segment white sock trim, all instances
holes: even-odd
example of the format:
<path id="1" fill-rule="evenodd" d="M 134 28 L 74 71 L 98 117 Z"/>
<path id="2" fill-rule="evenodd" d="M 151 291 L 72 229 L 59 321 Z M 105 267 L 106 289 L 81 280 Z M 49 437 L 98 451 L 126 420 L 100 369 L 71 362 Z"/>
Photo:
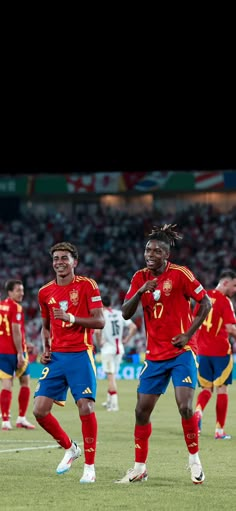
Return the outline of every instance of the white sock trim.
<path id="1" fill-rule="evenodd" d="M 143 472 L 145 469 L 146 471 L 146 465 L 145 463 L 135 462 L 134 467 L 135 471 L 137 469 Z"/>
<path id="2" fill-rule="evenodd" d="M 195 463 L 199 463 L 200 465 L 200 460 L 198 452 L 194 454 L 191 454 L 190 452 L 189 457 L 189 462 L 190 464 Z"/>

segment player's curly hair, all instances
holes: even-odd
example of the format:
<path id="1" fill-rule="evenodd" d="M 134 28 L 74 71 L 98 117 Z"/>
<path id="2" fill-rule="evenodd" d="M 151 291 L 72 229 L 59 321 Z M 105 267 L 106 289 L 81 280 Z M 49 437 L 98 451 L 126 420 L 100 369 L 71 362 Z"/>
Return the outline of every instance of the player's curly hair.
<path id="1" fill-rule="evenodd" d="M 52 246 L 49 252 L 52 258 L 54 252 L 59 250 L 64 251 L 66 251 L 70 252 L 70 253 L 74 259 L 79 260 L 79 256 L 77 248 L 72 244 L 68 242 L 60 242 Z"/>
<path id="2" fill-rule="evenodd" d="M 183 237 L 183 236 L 174 229 L 177 227 L 177 224 L 164 224 L 164 226 L 153 226 L 151 233 L 148 236 L 149 241 L 150 240 L 154 239 L 165 242 L 168 246 L 172 246 L 175 245 L 175 240 L 184 238 Z"/>

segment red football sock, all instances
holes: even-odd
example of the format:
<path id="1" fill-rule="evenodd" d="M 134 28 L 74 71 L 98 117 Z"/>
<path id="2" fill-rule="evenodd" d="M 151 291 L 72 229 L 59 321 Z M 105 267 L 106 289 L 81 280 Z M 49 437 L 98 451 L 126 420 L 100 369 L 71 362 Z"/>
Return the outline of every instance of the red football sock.
<path id="1" fill-rule="evenodd" d="M 1 392 L 1 397 L 0 402 L 1 400 L 1 406 L 2 420 L 4 421 L 8 421 L 9 419 L 10 409 L 12 398 L 12 392 L 8 390 L 4 389 Z"/>
<path id="2" fill-rule="evenodd" d="M 108 390 L 108 393 L 111 395 L 113 395 L 117 394 L 117 391 L 112 391 Z"/>
<path id="3" fill-rule="evenodd" d="M 135 445 L 135 462 L 143 463 L 147 463 L 146 462 L 148 456 L 149 438 L 152 432 L 152 424 L 151 422 L 145 425 L 135 425 L 134 433 Z"/>
<path id="4" fill-rule="evenodd" d="M 212 393 L 211 391 L 207 389 L 203 389 L 199 394 L 197 398 L 196 408 L 198 405 L 200 406 L 202 411 L 204 410 L 207 404 L 211 398 L 212 397 Z"/>
<path id="5" fill-rule="evenodd" d="M 224 393 L 226 394 L 217 394 L 216 405 L 216 417 L 217 427 L 220 428 L 224 428 L 226 420 L 227 413 L 228 407 L 228 394 Z"/>
<path id="6" fill-rule="evenodd" d="M 70 448 L 72 443 L 71 440 L 66 433 L 61 427 L 59 423 L 55 417 L 50 413 L 44 417 L 38 418 L 36 417 L 37 422 L 39 423 L 41 427 L 49 433 L 64 449 L 66 449 Z"/>
<path id="7" fill-rule="evenodd" d="M 92 414 L 80 416 L 82 424 L 82 432 L 84 445 L 84 449 L 85 463 L 89 465 L 94 464 L 96 452 L 97 434 L 97 420 L 94 411 Z"/>
<path id="8" fill-rule="evenodd" d="M 194 454 L 198 452 L 199 449 L 198 444 L 198 423 L 196 415 L 194 414 L 190 419 L 186 419 L 182 418 L 182 423 L 183 431 L 187 448 L 190 454 Z"/>
<path id="9" fill-rule="evenodd" d="M 19 416 L 24 417 L 28 408 L 30 397 L 30 388 L 27 386 L 22 386 L 20 389 L 18 397 L 19 412 Z"/>

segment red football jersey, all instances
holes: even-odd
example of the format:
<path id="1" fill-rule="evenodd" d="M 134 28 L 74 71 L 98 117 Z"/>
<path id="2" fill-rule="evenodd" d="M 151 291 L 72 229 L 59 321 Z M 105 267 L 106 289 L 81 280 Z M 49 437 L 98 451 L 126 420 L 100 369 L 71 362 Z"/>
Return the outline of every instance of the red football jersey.
<path id="1" fill-rule="evenodd" d="M 232 352 L 229 340 L 229 335 L 225 327 L 226 324 L 236 324 L 236 318 L 231 300 L 216 289 L 207 292 L 212 302 L 212 308 L 197 333 L 198 347 L 198 355 L 215 356 L 224 356 Z M 197 304 L 194 309 L 194 314 L 196 314 L 199 306 Z"/>
<path id="2" fill-rule="evenodd" d="M 149 290 L 142 294 L 141 299 L 144 315 L 144 319 L 147 338 L 146 360 L 165 360 L 175 357 L 190 348 L 196 353 L 197 348 L 196 335 L 191 338 L 183 349 L 176 348 L 171 342 L 173 337 L 188 330 L 193 320 L 190 305 L 190 297 L 199 302 L 206 295 L 206 291 L 190 270 L 186 267 L 168 262 L 165 271 L 157 277 L 157 287 L 153 294 Z M 126 295 L 125 300 L 130 299 L 147 280 L 152 280 L 155 278 L 146 267 L 136 272 L 132 278 L 130 287 Z"/>
<path id="3" fill-rule="evenodd" d="M 22 336 L 22 347 L 24 352 L 28 351 L 27 350 L 25 337 L 24 314 L 23 309 L 21 305 L 10 298 L 6 298 L 6 299 L 0 302 L 0 354 L 16 354 L 17 352 L 13 339 L 12 332 L 12 323 L 16 323 L 20 325 L 21 332 Z"/>
<path id="4" fill-rule="evenodd" d="M 50 339 L 51 351 L 56 352 L 77 352 L 89 349 L 93 349 L 93 329 L 85 328 L 75 323 L 71 324 L 60 319 L 55 319 L 53 313 L 53 308 L 60 308 L 78 317 L 90 317 L 90 310 L 103 307 L 99 289 L 97 283 L 92 279 L 81 276 L 75 276 L 73 280 L 70 284 L 63 286 L 58 285 L 54 279 L 39 290 L 38 298 L 42 317 L 50 319 Z"/>

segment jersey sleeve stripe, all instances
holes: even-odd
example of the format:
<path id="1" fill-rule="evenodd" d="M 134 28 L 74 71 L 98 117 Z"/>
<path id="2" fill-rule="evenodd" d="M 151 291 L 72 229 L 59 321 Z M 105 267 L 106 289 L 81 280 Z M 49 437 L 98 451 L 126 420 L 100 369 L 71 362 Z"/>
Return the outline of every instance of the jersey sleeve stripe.
<path id="1" fill-rule="evenodd" d="M 39 291 L 40 291 L 53 284 L 54 282 L 55 284 L 55 280 L 53 280 L 51 281 L 40 288 Z"/>
<path id="2" fill-rule="evenodd" d="M 172 269 L 180 271 L 185 274 L 190 281 L 194 281 L 195 279 L 195 278 L 192 272 L 186 268 L 181 266 L 173 265 L 175 264 L 170 264 L 170 269 Z"/>
<path id="3" fill-rule="evenodd" d="M 98 287 L 97 283 L 92 279 L 86 277 L 78 276 L 76 277 L 76 281 L 85 281 L 90 282 L 91 286 L 92 284 L 93 289 L 97 289 Z"/>

